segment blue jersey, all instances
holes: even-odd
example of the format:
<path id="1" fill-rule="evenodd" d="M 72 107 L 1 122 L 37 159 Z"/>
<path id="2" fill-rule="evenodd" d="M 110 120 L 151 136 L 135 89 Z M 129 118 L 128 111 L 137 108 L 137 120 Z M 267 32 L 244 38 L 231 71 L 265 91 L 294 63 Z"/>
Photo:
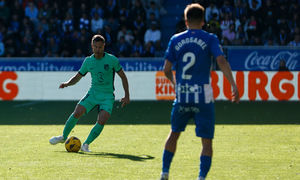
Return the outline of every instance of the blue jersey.
<path id="1" fill-rule="evenodd" d="M 170 41 L 164 58 L 171 62 L 176 72 L 176 97 L 175 102 L 182 103 L 208 103 L 213 102 L 213 98 L 212 89 L 210 83 L 210 74 L 212 67 L 212 63 L 211 56 L 212 54 L 215 58 L 223 54 L 219 41 L 216 35 L 204 31 L 202 30 L 190 29 L 181 33 L 180 33 L 173 36 Z"/>

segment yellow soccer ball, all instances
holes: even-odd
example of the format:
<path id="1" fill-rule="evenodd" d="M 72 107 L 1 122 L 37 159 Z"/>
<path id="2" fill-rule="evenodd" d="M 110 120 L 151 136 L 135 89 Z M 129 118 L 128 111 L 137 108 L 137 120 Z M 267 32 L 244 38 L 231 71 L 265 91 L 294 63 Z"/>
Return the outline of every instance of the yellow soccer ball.
<path id="1" fill-rule="evenodd" d="M 77 152 L 79 151 L 81 147 L 81 143 L 80 139 L 74 136 L 72 136 L 68 138 L 65 143 L 65 147 L 68 152 Z"/>

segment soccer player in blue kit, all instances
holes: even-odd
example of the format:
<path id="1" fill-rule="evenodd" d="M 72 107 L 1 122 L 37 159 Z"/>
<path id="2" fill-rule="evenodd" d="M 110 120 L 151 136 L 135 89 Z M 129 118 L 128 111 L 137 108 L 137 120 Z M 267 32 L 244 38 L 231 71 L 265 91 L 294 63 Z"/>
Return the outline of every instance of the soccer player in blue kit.
<path id="1" fill-rule="evenodd" d="M 177 142 L 181 132 L 183 132 L 189 120 L 193 118 L 195 122 L 196 126 L 195 132 L 197 137 L 201 137 L 202 143 L 202 151 L 200 157 L 200 170 L 198 180 L 202 180 L 206 178 L 208 172 L 211 166 L 213 151 L 212 144 L 212 140 L 214 136 L 215 114 L 213 91 L 210 82 L 210 75 L 212 67 L 211 54 L 215 57 L 221 70 L 232 86 L 232 101 L 238 103 L 239 101 L 239 94 L 238 89 L 232 75 L 230 66 L 223 54 L 219 41 L 216 35 L 206 32 L 201 28 L 204 24 L 204 17 L 205 9 L 200 5 L 195 3 L 187 6 L 184 11 L 185 21 L 188 30 L 173 36 L 170 41 L 165 56 L 164 72 L 166 76 L 175 86 L 176 98 L 174 101 L 171 116 L 171 130 L 165 144 L 162 160 L 162 167 L 161 180 L 167 180 L 169 177 L 169 171 L 172 160 L 176 150 Z M 173 75 L 172 69 L 173 65 L 176 72 L 175 78 Z"/>

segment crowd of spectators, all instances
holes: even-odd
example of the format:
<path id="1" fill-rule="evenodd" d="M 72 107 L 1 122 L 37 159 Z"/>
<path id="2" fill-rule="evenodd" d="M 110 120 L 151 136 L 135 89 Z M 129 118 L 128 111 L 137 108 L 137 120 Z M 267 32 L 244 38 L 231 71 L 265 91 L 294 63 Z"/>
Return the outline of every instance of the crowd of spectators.
<path id="1" fill-rule="evenodd" d="M 299 8 L 300 2 L 299 0 L 211 0 L 207 1 L 201 0 L 197 1 L 206 7 L 205 19 L 206 23 L 204 29 L 217 35 L 221 41 L 221 44 L 229 46 L 231 45 L 242 46 L 248 45 L 257 46 L 300 46 L 300 18 L 299 20 L 300 10 Z"/>
<path id="2" fill-rule="evenodd" d="M 162 0 L 81 0 L 0 0 L 0 57 L 85 57 L 91 54 L 90 42 L 91 38 L 94 34 L 100 34 L 104 36 L 106 40 L 105 52 L 106 51 L 120 57 L 151 57 L 155 56 L 155 52 L 164 51 L 166 45 L 163 46 L 161 40 L 160 17 L 167 13 L 162 4 Z M 300 46 L 300 41 L 299 0 L 193 0 L 206 8 L 204 30 L 214 33 L 219 37 L 222 45 L 232 45 L 243 46 L 248 45 L 271 46 Z M 183 19 L 177 23 L 175 32 L 180 32 L 186 29 Z"/>
<path id="3" fill-rule="evenodd" d="M 106 40 L 105 52 L 106 51 L 120 57 L 153 57 L 156 51 L 161 51 L 161 32 L 159 28 L 159 17 L 166 12 L 161 4 L 162 0 L 88 0 L 50 0 L 0 0 L 0 57 L 84 57 L 91 54 L 91 37 L 96 34 L 102 34 Z"/>

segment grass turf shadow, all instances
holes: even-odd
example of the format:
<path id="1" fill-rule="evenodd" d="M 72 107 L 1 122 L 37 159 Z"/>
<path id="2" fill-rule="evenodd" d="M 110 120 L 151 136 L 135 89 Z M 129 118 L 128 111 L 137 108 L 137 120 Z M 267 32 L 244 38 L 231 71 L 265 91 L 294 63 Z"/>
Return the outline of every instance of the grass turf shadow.
<path id="1" fill-rule="evenodd" d="M 234 104 L 228 101 L 215 101 L 216 113 L 216 124 L 299 124 L 300 110 L 299 112 L 300 102 L 296 101 L 289 102 L 285 101 L 243 101 L 238 104 Z M 73 111 L 78 101 L 0 101 L 0 106 L 1 110 L 0 117 L 0 125 L 49 125 L 58 124 L 63 125 Z M 170 124 L 170 115 L 172 107 L 172 101 L 133 101 L 128 105 L 122 108 L 120 107 L 122 103 L 116 102 L 114 104 L 114 108 L 111 116 L 107 123 L 108 124 Z M 97 110 L 93 110 L 78 121 L 78 124 L 93 124 L 96 122 Z"/>

